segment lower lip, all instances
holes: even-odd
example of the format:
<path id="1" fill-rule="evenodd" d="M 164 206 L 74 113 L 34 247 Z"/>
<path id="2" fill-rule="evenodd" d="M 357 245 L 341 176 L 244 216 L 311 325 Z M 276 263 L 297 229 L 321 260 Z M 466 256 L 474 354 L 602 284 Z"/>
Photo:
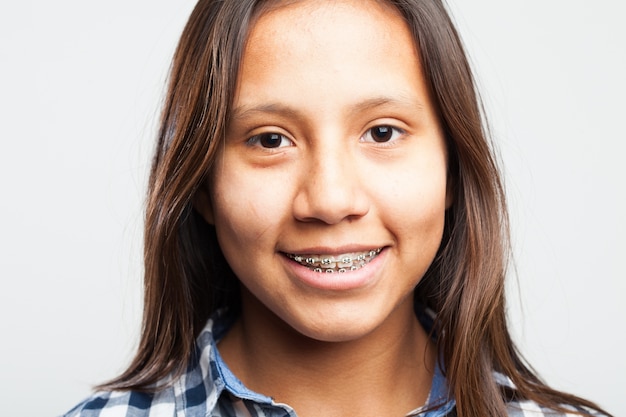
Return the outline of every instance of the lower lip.
<path id="1" fill-rule="evenodd" d="M 379 273 L 383 265 L 387 250 L 383 249 L 376 257 L 364 266 L 354 271 L 347 271 L 343 273 L 332 273 L 316 272 L 284 256 L 283 258 L 292 276 L 300 284 L 316 289 L 328 291 L 345 291 L 361 289 L 372 285 Z"/>

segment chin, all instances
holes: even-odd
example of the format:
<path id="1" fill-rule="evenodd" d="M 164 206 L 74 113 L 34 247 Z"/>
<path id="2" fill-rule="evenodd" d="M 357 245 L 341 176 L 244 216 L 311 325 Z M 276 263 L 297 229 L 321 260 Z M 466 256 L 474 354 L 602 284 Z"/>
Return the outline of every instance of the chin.
<path id="1" fill-rule="evenodd" d="M 308 338 L 322 342 L 331 342 L 336 343 L 353 341 L 365 337 L 370 334 L 382 325 L 385 321 L 383 317 L 370 316 L 371 312 L 375 312 L 376 308 L 372 308 L 370 314 L 355 311 L 339 313 L 340 312 L 327 312 L 316 317 L 309 316 L 302 320 L 287 320 L 285 323 L 298 333 Z"/>

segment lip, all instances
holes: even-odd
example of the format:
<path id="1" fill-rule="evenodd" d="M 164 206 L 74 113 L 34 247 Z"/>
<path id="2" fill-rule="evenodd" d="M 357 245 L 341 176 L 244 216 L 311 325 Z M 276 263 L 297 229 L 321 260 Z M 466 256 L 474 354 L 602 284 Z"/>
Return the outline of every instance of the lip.
<path id="1" fill-rule="evenodd" d="M 294 252 L 281 252 L 286 267 L 291 278 L 299 285 L 325 291 L 347 291 L 356 290 L 370 286 L 375 283 L 379 276 L 387 254 L 386 247 L 379 247 L 347 246 L 345 247 L 331 249 L 318 247 Z M 332 256 L 355 252 L 364 252 L 381 249 L 379 253 L 367 264 L 356 270 L 348 270 L 343 273 L 331 273 L 317 272 L 291 259 L 288 254 L 296 255 L 321 254 Z"/>
<path id="2" fill-rule="evenodd" d="M 368 245 L 370 246 L 362 245 L 345 245 L 341 246 L 336 246 L 332 247 L 322 246 L 317 246 L 305 248 L 294 250 L 280 250 L 280 252 L 292 254 L 296 255 L 317 254 L 322 254 L 329 255 L 333 256 L 338 255 L 345 253 L 358 252 L 365 252 L 376 249 L 380 248 L 384 248 L 384 245 Z"/>

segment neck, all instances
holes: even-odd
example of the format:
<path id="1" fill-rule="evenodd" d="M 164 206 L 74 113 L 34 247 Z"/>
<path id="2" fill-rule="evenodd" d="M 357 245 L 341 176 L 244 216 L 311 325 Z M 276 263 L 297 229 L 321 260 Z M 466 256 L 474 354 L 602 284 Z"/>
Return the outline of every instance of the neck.
<path id="1" fill-rule="evenodd" d="M 357 415 L 364 416 L 394 415 L 401 416 L 424 404 L 429 393 L 435 364 L 435 348 L 415 317 L 410 300 L 406 301 L 379 327 L 361 338 L 344 342 L 323 342 L 306 337 L 294 330 L 259 303 L 248 303 L 240 318 L 219 345 L 222 356 L 235 375 L 249 388 L 274 398 L 277 402 L 288 404 L 302 417 L 323 415 L 333 417 Z"/>

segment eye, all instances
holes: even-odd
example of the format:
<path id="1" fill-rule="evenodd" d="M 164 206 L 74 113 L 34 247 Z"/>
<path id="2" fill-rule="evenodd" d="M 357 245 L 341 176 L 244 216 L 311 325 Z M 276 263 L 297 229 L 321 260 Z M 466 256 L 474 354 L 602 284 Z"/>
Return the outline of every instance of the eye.
<path id="1" fill-rule="evenodd" d="M 371 128 L 362 136 L 361 140 L 365 142 L 369 142 L 373 141 L 379 143 L 383 143 L 391 141 L 397 138 L 405 132 L 403 130 L 387 125 L 380 125 Z"/>
<path id="2" fill-rule="evenodd" d="M 284 135 L 278 133 L 270 132 L 255 135 L 248 139 L 246 143 L 250 146 L 260 146 L 264 148 L 271 149 L 287 146 L 292 146 L 293 142 Z"/>

